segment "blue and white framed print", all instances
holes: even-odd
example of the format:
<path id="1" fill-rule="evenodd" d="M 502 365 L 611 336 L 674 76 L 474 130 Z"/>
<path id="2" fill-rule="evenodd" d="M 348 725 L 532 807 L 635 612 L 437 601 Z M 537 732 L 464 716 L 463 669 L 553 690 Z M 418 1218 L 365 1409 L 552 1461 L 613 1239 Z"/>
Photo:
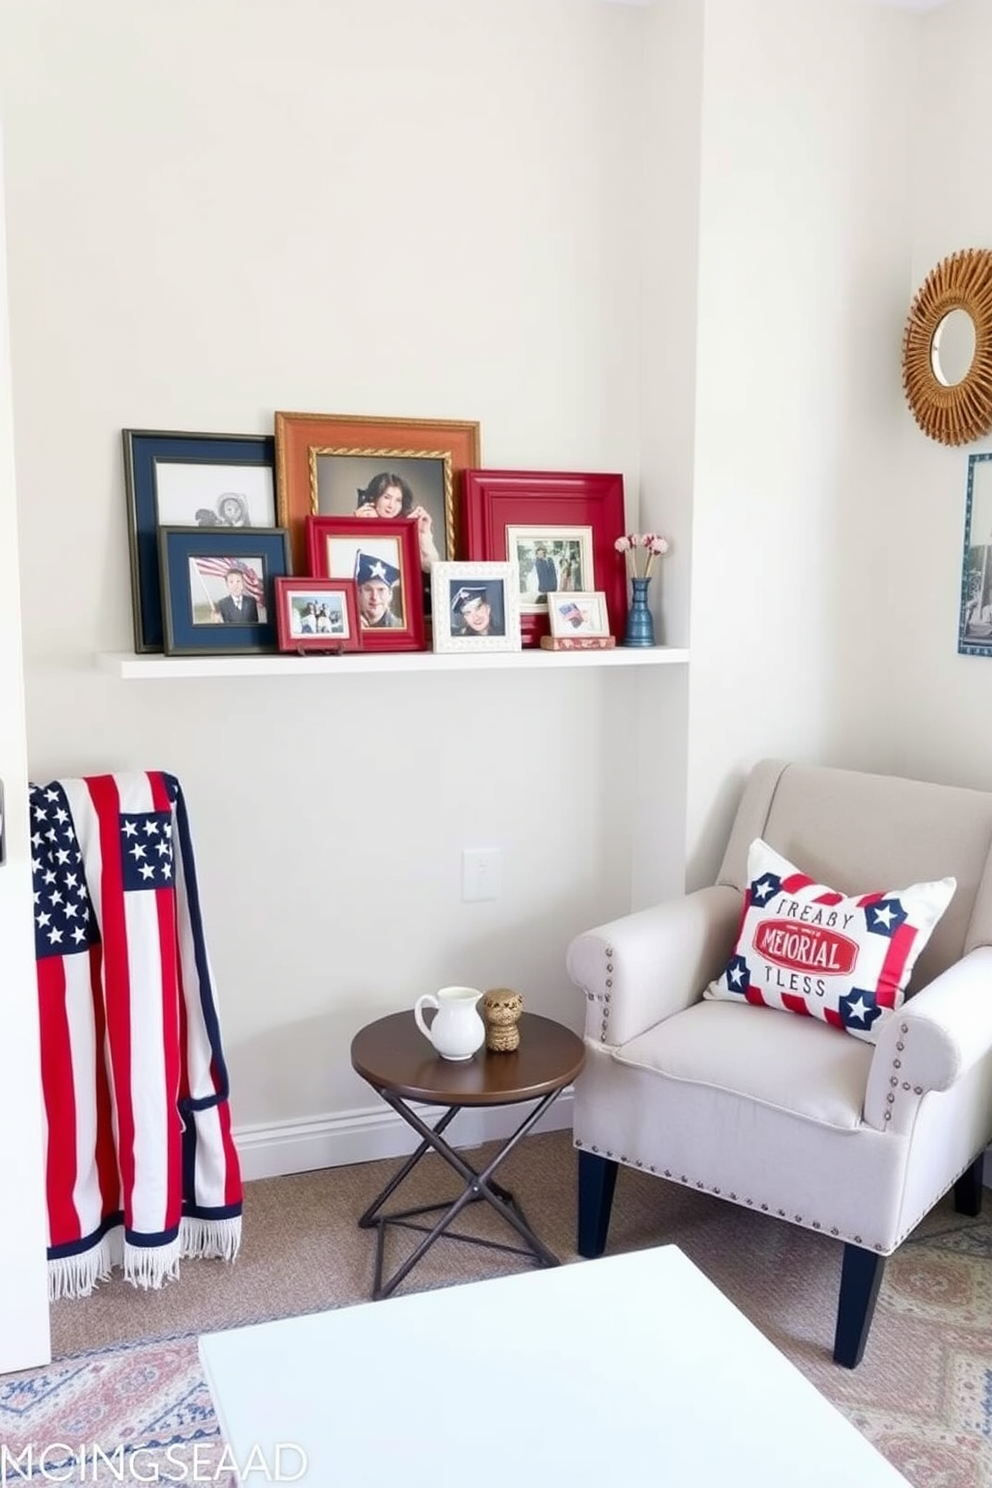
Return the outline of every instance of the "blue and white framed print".
<path id="1" fill-rule="evenodd" d="M 163 598 L 160 588 L 158 529 L 163 526 L 201 526 L 207 529 L 256 527 L 273 528 L 276 524 L 273 436 L 206 434 L 126 429 L 122 431 L 129 534 L 135 652 L 143 653 L 163 650 Z"/>
<path id="2" fill-rule="evenodd" d="M 992 452 L 969 455 L 958 639 L 958 653 L 975 656 L 992 656 Z"/>
<path id="3" fill-rule="evenodd" d="M 290 575 L 291 564 L 288 529 L 253 528 L 236 531 L 219 527 L 159 527 L 158 534 L 165 651 L 168 655 L 258 654 L 277 650 L 277 612 L 274 580 Z"/>

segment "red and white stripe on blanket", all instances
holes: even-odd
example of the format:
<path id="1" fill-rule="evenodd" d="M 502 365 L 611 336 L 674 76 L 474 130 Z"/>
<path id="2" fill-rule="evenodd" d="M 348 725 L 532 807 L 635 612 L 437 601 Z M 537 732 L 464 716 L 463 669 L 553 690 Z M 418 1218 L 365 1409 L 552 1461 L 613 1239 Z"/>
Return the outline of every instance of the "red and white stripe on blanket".
<path id="1" fill-rule="evenodd" d="M 49 1230 L 49 1288 L 51 1297 L 85 1295 L 118 1264 L 136 1285 L 157 1287 L 176 1274 L 183 1256 L 220 1256 L 233 1261 L 240 1243 L 242 1203 L 240 1168 L 231 1132 L 228 1076 L 223 1056 L 213 980 L 204 938 L 187 810 L 179 781 L 160 771 L 64 779 L 30 788 Z"/>

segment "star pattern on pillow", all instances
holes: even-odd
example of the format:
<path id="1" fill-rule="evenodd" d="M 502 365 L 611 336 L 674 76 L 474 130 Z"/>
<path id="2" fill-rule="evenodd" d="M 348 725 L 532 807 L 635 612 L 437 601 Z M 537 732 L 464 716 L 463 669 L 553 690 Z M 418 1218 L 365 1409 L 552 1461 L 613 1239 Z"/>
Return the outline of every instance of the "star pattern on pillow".
<path id="1" fill-rule="evenodd" d="M 725 973 L 729 991 L 744 996 L 750 981 L 750 971 L 746 960 L 743 955 L 738 954 L 732 957 L 727 966 Z"/>
<path id="2" fill-rule="evenodd" d="M 871 932 L 890 937 L 907 920 L 907 913 L 900 900 L 894 896 L 879 900 L 865 907 L 866 928 Z"/>
<path id="3" fill-rule="evenodd" d="M 882 1012 L 873 991 L 864 988 L 852 987 L 850 992 L 840 997 L 838 1006 L 841 1016 L 846 1027 L 866 1030 L 871 1028 Z"/>
<path id="4" fill-rule="evenodd" d="M 752 902 L 761 905 L 765 904 L 781 891 L 782 881 L 780 877 L 773 873 L 765 873 L 759 878 L 752 882 L 750 886 L 750 894 Z"/>

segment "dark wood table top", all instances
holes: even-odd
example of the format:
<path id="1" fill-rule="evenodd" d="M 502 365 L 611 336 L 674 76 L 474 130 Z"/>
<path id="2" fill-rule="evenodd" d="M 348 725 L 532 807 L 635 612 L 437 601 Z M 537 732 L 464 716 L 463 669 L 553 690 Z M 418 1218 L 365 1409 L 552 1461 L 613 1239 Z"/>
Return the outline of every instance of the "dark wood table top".
<path id="1" fill-rule="evenodd" d="M 582 1040 L 567 1028 L 548 1018 L 524 1012 L 519 1020 L 520 1044 L 516 1051 L 497 1053 L 482 1048 L 468 1061 L 444 1060 L 418 1029 L 412 1010 L 383 1017 L 362 1029 L 351 1042 L 351 1061 L 355 1071 L 375 1088 L 436 1105 L 481 1107 L 508 1104 L 537 1098 L 569 1085 L 583 1068 L 585 1053 Z"/>

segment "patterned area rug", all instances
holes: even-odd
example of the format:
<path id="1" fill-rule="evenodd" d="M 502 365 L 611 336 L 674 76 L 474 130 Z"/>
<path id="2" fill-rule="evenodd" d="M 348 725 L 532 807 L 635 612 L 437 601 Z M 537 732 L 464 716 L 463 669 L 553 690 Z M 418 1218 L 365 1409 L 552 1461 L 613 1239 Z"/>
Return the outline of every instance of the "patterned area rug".
<path id="1" fill-rule="evenodd" d="M 917 1488 L 987 1488 L 992 1482 L 992 1224 L 956 1221 L 907 1241 L 887 1263 L 876 1318 L 898 1344 L 898 1356 L 893 1362 L 892 1388 L 882 1403 L 858 1397 L 857 1372 L 837 1371 L 842 1377 L 828 1391 L 820 1378 L 813 1381 Z"/>
<path id="2" fill-rule="evenodd" d="M 0 1381 L 0 1484 L 61 1482 L 70 1484 L 209 1483 L 216 1488 L 237 1488 L 237 1477 L 228 1468 L 210 1395 L 202 1376 L 195 1336 L 96 1350 Z"/>

